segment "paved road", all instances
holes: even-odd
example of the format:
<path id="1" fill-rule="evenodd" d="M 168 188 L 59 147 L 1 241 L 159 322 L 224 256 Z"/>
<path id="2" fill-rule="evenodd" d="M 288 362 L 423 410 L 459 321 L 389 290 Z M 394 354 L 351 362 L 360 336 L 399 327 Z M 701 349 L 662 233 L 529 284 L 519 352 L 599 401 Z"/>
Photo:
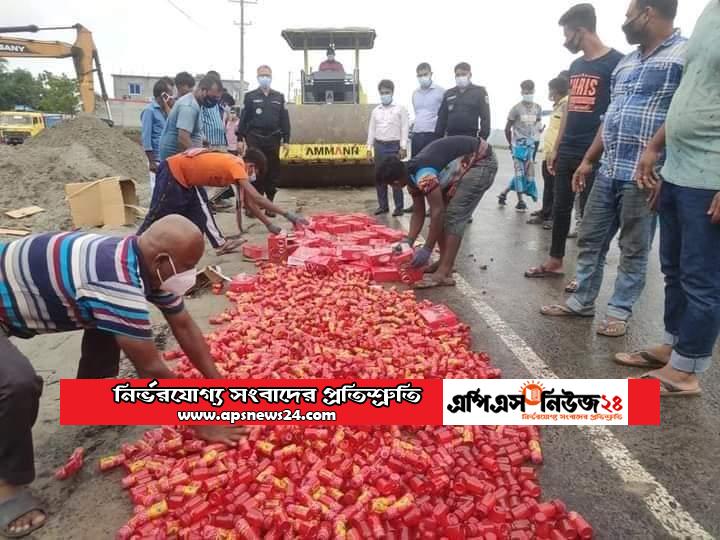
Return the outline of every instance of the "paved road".
<path id="1" fill-rule="evenodd" d="M 594 326 L 602 317 L 614 283 L 619 254 L 616 243 L 610 253 L 596 320 L 562 320 L 543 318 L 537 311 L 543 303 L 562 301 L 564 280 L 529 280 L 523 277 L 524 269 L 542 262 L 549 248 L 550 232 L 525 223 L 528 215 L 517 213 L 512 206 L 498 208 L 496 197 L 511 176 L 510 159 L 504 151 L 496 183 L 479 207 L 458 259 L 457 270 L 469 287 L 431 291 L 429 299 L 448 302 L 473 329 L 475 347 L 489 352 L 495 364 L 502 368 L 504 378 L 539 377 L 522 363 L 521 358 L 533 368 L 545 365 L 560 378 L 623 378 L 643 373 L 615 365 L 610 359 L 617 352 L 654 344 L 662 337 L 663 289 L 656 244 L 651 259 L 647 287 L 637 307 L 627 337 L 612 339 L 595 336 Z M 546 458 L 542 479 L 546 497 L 559 496 L 588 517 L 601 538 L 664 538 L 672 536 L 664 524 L 676 531 L 675 537 L 696 538 L 704 531 L 715 537 L 720 536 L 720 469 L 716 466 L 720 449 L 720 404 L 717 390 L 720 376 L 718 363 L 703 379 L 704 397 L 662 402 L 662 426 L 617 428 L 608 429 L 610 438 L 571 427 L 544 428 L 544 451 Z M 575 240 L 568 241 L 568 276 L 572 276 L 576 251 Z M 676 500 L 691 521 L 682 523 L 682 510 L 671 509 Z"/>

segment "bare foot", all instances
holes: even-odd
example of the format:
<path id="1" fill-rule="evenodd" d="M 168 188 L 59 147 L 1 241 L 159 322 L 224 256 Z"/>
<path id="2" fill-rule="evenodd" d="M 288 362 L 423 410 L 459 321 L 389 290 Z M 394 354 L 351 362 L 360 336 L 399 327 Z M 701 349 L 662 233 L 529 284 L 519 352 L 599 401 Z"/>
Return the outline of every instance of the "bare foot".
<path id="1" fill-rule="evenodd" d="M 438 270 L 440 262 L 439 263 L 439 260 L 430 265 L 423 270 L 424 274 L 434 274 Z"/>
<path id="2" fill-rule="evenodd" d="M 8 525 L 6 531 L 13 535 L 23 534 L 31 530 L 44 523 L 48 517 L 42 510 L 32 510 L 17 518 Z M 26 486 L 17 486 L 8 484 L 0 480 L 0 504 L 26 488 Z"/>
<path id="3" fill-rule="evenodd" d="M 543 268 L 550 272 L 561 272 L 563 269 L 563 260 L 551 257 L 549 257 L 542 265 Z"/>
<path id="4" fill-rule="evenodd" d="M 206 426 L 197 426 L 193 428 L 198 436 L 199 437 L 209 442 L 216 442 L 226 444 L 230 446 L 234 446 L 236 442 L 246 436 L 248 429 L 243 426 L 216 426 L 208 425 Z"/>
<path id="5" fill-rule="evenodd" d="M 659 360 L 665 364 L 669 364 L 672 352 L 672 346 L 665 344 L 654 347 L 651 347 L 646 349 L 649 353 Z"/>

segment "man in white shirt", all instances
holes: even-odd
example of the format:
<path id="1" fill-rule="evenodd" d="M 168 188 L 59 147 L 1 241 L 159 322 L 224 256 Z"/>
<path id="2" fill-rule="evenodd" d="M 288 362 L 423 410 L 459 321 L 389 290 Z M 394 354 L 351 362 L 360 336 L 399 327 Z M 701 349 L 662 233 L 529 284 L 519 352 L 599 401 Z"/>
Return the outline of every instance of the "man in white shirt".
<path id="1" fill-rule="evenodd" d="M 399 157 L 403 160 L 407 155 L 407 144 L 409 132 L 409 117 L 406 108 L 393 102 L 394 84 L 391 80 L 381 80 L 378 86 L 381 102 L 373 111 L 370 118 L 367 143 L 369 157 L 372 147 L 377 169 L 386 157 Z M 385 214 L 389 212 L 388 191 L 388 184 L 376 184 L 378 205 L 375 215 Z M 402 188 L 393 186 L 393 197 L 395 208 L 392 215 L 396 217 L 402 215 L 404 203 Z"/>

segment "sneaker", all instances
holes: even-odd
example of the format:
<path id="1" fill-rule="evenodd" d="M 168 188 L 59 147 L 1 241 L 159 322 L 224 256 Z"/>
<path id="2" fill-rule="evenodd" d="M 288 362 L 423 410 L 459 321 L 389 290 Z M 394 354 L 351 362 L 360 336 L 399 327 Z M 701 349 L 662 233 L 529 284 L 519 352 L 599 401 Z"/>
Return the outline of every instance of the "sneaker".
<path id="1" fill-rule="evenodd" d="M 402 208 L 397 208 L 393 211 L 392 215 L 393 217 L 397 217 L 402 216 L 404 212 Z"/>
<path id="2" fill-rule="evenodd" d="M 551 220 L 547 220 L 543 222 L 543 229 L 546 230 L 552 230 L 553 226 L 553 221 Z"/>
<path id="3" fill-rule="evenodd" d="M 506 206 L 506 202 L 507 196 L 504 194 L 502 194 L 498 196 L 498 204 L 503 207 Z"/>
<path id="4" fill-rule="evenodd" d="M 374 211 L 374 215 L 378 215 L 387 214 L 389 211 L 389 209 L 385 209 L 379 208 Z"/>
<path id="5" fill-rule="evenodd" d="M 526 212 L 528 207 L 524 201 L 519 201 L 515 207 L 516 211 L 521 212 Z"/>

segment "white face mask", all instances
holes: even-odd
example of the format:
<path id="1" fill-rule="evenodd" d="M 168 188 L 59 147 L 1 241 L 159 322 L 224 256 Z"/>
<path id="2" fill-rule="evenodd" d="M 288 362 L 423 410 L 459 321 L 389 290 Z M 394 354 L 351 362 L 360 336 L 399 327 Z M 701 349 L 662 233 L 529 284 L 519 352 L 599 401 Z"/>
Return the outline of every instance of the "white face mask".
<path id="1" fill-rule="evenodd" d="M 432 78 L 428 75 L 424 75 L 426 76 L 420 76 L 419 75 L 418 80 L 420 87 L 425 89 L 430 87 L 432 83 Z"/>
<path id="2" fill-rule="evenodd" d="M 161 282 L 160 289 L 175 295 L 181 298 L 196 282 L 196 275 L 197 273 L 195 268 L 190 269 L 180 273 L 177 273 L 173 260 L 168 256 L 169 261 L 173 271 L 173 275 L 163 281 L 158 268 L 156 271 L 157 275 Z"/>
<path id="3" fill-rule="evenodd" d="M 526 103 L 531 104 L 529 103 L 534 103 L 534 94 L 523 94 L 522 97 L 523 102 Z"/>
<path id="4" fill-rule="evenodd" d="M 456 85 L 461 88 L 463 88 L 467 87 L 470 83 L 470 77 L 466 75 L 464 76 L 456 76 L 455 81 L 456 79 Z"/>

